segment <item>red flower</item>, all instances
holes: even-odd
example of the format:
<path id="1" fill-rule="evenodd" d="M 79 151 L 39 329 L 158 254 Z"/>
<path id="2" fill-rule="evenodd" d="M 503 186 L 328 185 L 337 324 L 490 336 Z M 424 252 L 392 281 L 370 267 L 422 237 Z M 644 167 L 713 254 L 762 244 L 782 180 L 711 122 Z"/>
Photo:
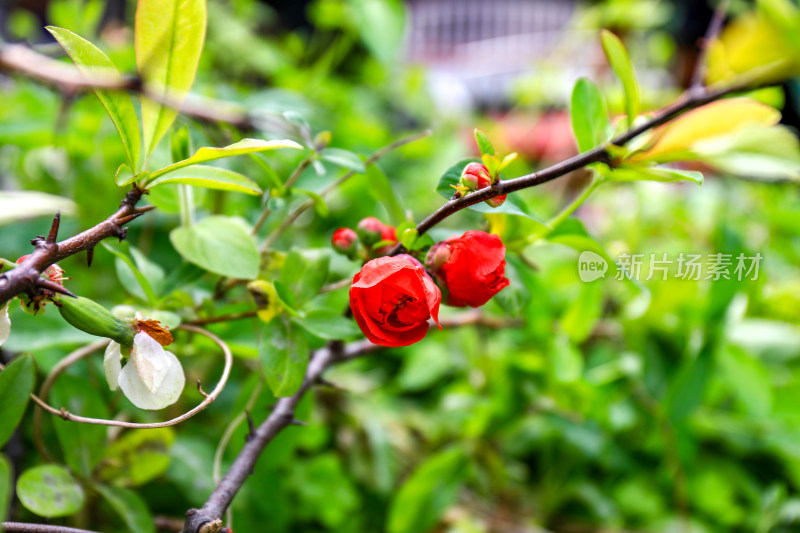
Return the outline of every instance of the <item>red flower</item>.
<path id="1" fill-rule="evenodd" d="M 441 299 L 441 292 L 419 262 L 411 256 L 403 254 L 398 256 L 377 258 L 366 263 L 354 278 L 350 290 L 350 307 L 359 326 L 368 339 L 375 344 L 393 347 L 406 346 L 417 342 L 424 337 L 428 329 L 428 321 L 431 317 L 438 323 L 438 311 Z"/>
<path id="2" fill-rule="evenodd" d="M 479 231 L 468 231 L 459 237 L 453 237 L 432 247 L 425 261 L 434 272 L 445 292 L 445 303 L 452 306 L 460 307 L 467 306 L 476 307 L 481 306 L 509 284 L 509 280 L 504 276 L 505 264 L 505 247 L 498 236 Z"/>
<path id="3" fill-rule="evenodd" d="M 333 248 L 340 253 L 348 255 L 355 253 L 358 241 L 358 236 L 355 231 L 349 228 L 339 228 L 334 233 L 331 240 Z"/>

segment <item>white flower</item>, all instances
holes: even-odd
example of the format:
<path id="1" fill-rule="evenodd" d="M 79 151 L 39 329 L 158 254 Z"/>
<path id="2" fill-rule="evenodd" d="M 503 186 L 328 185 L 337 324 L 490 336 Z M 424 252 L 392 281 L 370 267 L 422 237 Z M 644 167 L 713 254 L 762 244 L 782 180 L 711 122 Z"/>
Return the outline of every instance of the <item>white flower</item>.
<path id="1" fill-rule="evenodd" d="M 9 300 L 0 310 L 0 346 L 9 338 L 11 324 L 8 312 L 10 302 Z"/>
<path id="2" fill-rule="evenodd" d="M 112 341 L 106 350 L 104 360 L 105 373 L 111 389 L 115 391 L 118 385 L 126 397 L 138 408 L 152 410 L 162 409 L 176 402 L 185 386 L 185 378 L 180 362 L 173 354 L 163 349 L 161 345 L 146 333 L 140 332 L 135 335 L 129 362 L 122 368 L 120 345 Z"/>

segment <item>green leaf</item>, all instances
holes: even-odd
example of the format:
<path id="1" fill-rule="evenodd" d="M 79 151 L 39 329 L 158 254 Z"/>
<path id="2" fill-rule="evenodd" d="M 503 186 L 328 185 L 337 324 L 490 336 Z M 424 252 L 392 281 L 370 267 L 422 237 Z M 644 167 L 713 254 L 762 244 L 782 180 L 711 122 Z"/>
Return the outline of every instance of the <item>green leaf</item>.
<path id="1" fill-rule="evenodd" d="M 0 374 L 0 391 L 2 391 L 3 398 L 0 404 L 0 449 L 4 446 L 13 433 L 22 418 L 34 386 L 35 375 L 33 359 L 30 355 L 23 355 L 14 359 Z"/>
<path id="2" fill-rule="evenodd" d="M 401 244 L 408 250 L 412 250 L 415 242 L 418 236 L 418 232 L 414 227 L 403 232 L 400 239 Z"/>
<path id="3" fill-rule="evenodd" d="M 524 217 L 535 221 L 544 224 L 540 218 L 530 212 L 525 204 L 519 197 L 514 194 L 510 194 L 501 206 L 494 208 L 482 202 L 468 207 L 472 211 L 488 214 L 502 213 L 512 215 Z M 462 160 L 451 166 L 442 174 L 437 185 L 436 191 L 442 196 L 448 199 L 452 197 L 455 190 L 451 185 L 457 185 L 464 167 L 469 163 L 478 161 L 477 159 L 471 158 Z"/>
<path id="4" fill-rule="evenodd" d="M 284 397 L 293 395 L 299 388 L 302 383 L 309 360 L 309 347 L 306 338 L 301 329 L 294 326 L 289 320 L 275 319 L 262 328 L 262 336 L 259 347 L 259 356 L 263 365 L 267 383 L 275 396 Z"/>
<path id="5" fill-rule="evenodd" d="M 221 148 L 215 147 L 201 147 L 190 157 L 172 164 L 159 170 L 155 171 L 150 174 L 150 178 L 154 179 L 182 168 L 193 165 L 219 159 L 283 148 L 302 149 L 302 146 L 291 140 L 286 139 L 269 141 L 261 139 L 245 138 L 233 144 Z"/>
<path id="6" fill-rule="evenodd" d="M 297 317 L 302 316 L 296 311 L 297 304 L 295 296 L 287 286 L 277 279 L 273 284 L 276 294 L 278 300 L 285 310 L 291 315 Z"/>
<path id="7" fill-rule="evenodd" d="M 647 181 L 670 182 L 691 181 L 701 186 L 704 178 L 702 172 L 660 167 L 626 167 L 614 169 L 603 174 L 614 181 Z"/>
<path id="8" fill-rule="evenodd" d="M 597 86 L 591 81 L 585 78 L 581 78 L 576 82 L 571 99 L 570 112 L 572 127 L 577 143 L 580 152 L 584 152 L 606 143 L 611 126 L 605 101 Z"/>
<path id="9" fill-rule="evenodd" d="M 2 523 L 8 515 L 9 506 L 12 492 L 12 483 L 13 483 L 11 466 L 6 457 L 0 454 L 0 533 L 4 531 Z"/>
<path id="10" fill-rule="evenodd" d="M 603 49 L 610 65 L 623 84 L 623 88 L 625 95 L 625 106 L 627 117 L 627 122 L 629 129 L 640 112 L 640 90 L 634 67 L 625 46 L 617 36 L 607 30 L 601 30 L 601 40 Z"/>
<path id="11" fill-rule="evenodd" d="M 259 253 L 255 242 L 243 224 L 233 217 L 216 215 L 208 217 L 191 226 L 175 228 L 170 234 L 170 241 L 183 258 L 211 272 L 237 279 L 254 279 L 258 275 Z"/>
<path id="12" fill-rule="evenodd" d="M 400 199 L 393 189 L 392 185 L 383 171 L 376 163 L 367 167 L 366 176 L 369 190 L 374 199 L 382 203 L 388 213 L 390 221 L 394 226 L 405 220 L 405 212 Z"/>
<path id="13" fill-rule="evenodd" d="M 60 211 L 64 216 L 76 213 L 76 204 L 70 199 L 34 191 L 0 191 L 0 224 L 19 221 L 42 216 L 51 216 Z"/>
<path id="14" fill-rule="evenodd" d="M 134 35 L 137 69 L 151 92 L 176 104 L 181 103 L 193 84 L 204 42 L 207 16 L 205 0 L 139 0 L 137 4 Z M 143 96 L 141 103 L 145 153 L 147 159 L 177 116 L 177 111 Z"/>
<path id="15" fill-rule="evenodd" d="M 366 47 L 377 60 L 385 64 L 389 64 L 395 61 L 401 51 L 405 25 L 405 11 L 403 2 L 399 0 L 348 0 L 347 5 L 349 9 L 348 26 L 355 29 Z"/>
<path id="16" fill-rule="evenodd" d="M 107 441 L 105 426 L 78 423 L 53 417 L 52 422 L 67 465 L 82 476 L 89 476 L 105 454 Z M 52 388 L 51 399 L 52 405 L 57 408 L 64 408 L 72 413 L 97 418 L 109 418 L 108 405 L 97 389 L 87 385 L 86 380 L 70 375 L 62 375 Z"/>
<path id="17" fill-rule="evenodd" d="M 141 147 L 141 143 L 138 119 L 130 96 L 122 91 L 113 91 L 95 88 L 94 93 L 98 98 L 116 127 L 125 151 L 130 169 L 138 169 Z M 122 81 L 122 78 L 112 61 L 98 48 L 88 41 L 68 30 L 52 26 L 45 27 L 56 39 L 79 70 L 89 76 L 95 76 L 99 75 L 112 81 Z"/>
<path id="18" fill-rule="evenodd" d="M 336 148 L 326 148 L 319 153 L 320 159 L 341 167 L 351 170 L 357 173 L 362 174 L 366 172 L 366 167 L 363 160 L 356 154 L 349 151 Z"/>
<path id="19" fill-rule="evenodd" d="M 581 354 L 564 335 L 554 339 L 550 358 L 554 376 L 559 382 L 568 383 L 574 382 L 580 379 L 583 373 L 584 365 L 584 361 Z M 585 286 L 599 286 L 599 284 L 588 284 Z"/>
<path id="20" fill-rule="evenodd" d="M 480 152 L 482 155 L 486 154 L 494 156 L 496 153 L 494 147 L 484 132 L 476 128 L 474 131 L 475 140 Z"/>
<path id="21" fill-rule="evenodd" d="M 202 165 L 194 165 L 189 168 L 174 170 L 148 183 L 147 188 L 152 189 L 163 185 L 177 183 L 212 189 L 241 192 L 254 195 L 258 195 L 263 192 L 257 183 L 240 173 L 222 168 Z"/>
<path id="22" fill-rule="evenodd" d="M 145 502 L 136 492 L 120 487 L 113 487 L 97 484 L 93 484 L 94 489 L 104 498 L 123 520 L 128 529 L 132 533 L 155 533 L 155 528 L 152 517 Z"/>
<path id="23" fill-rule="evenodd" d="M 149 276 L 145 275 L 142 271 L 126 252 L 133 250 L 127 242 L 123 241 L 117 244 L 112 244 L 106 241 L 101 241 L 103 247 L 117 257 L 116 266 L 118 276 L 124 288 L 133 295 L 138 297 L 152 305 L 157 303 L 158 298 L 150 280 L 161 282 L 164 276 L 163 270 L 145 258 L 140 252 L 136 251 L 148 271 Z"/>
<path id="24" fill-rule="evenodd" d="M 390 506 L 387 527 L 388 533 L 418 533 L 432 530 L 444 512 L 455 502 L 461 485 L 466 475 L 467 464 L 462 450 L 452 447 L 435 454 L 422 463 L 411 475 L 396 494 Z"/>
<path id="25" fill-rule="evenodd" d="M 577 298 L 570 302 L 565 313 L 562 317 L 560 325 L 562 330 L 567 334 L 573 343 L 578 344 L 586 340 L 593 330 L 602 313 L 603 293 L 603 283 L 583 283 L 580 287 L 580 291 Z"/>
<path id="26" fill-rule="evenodd" d="M 115 174 L 115 183 L 120 187 L 124 187 L 132 183 L 137 180 L 141 176 L 133 173 L 129 164 L 122 163 L 118 168 Z"/>
<path id="27" fill-rule="evenodd" d="M 318 337 L 328 340 L 337 340 L 346 339 L 358 335 L 360 331 L 357 325 L 350 319 L 344 317 L 341 312 L 325 309 L 320 309 L 307 312 L 302 317 L 292 318 L 291 320 L 305 329 L 310 333 Z"/>
<path id="28" fill-rule="evenodd" d="M 590 251 L 600 255 L 608 264 L 608 271 L 605 276 L 611 278 L 616 277 L 616 262 L 608 253 L 603 246 L 594 239 L 586 230 L 582 223 L 575 218 L 566 220 L 554 228 L 546 237 L 549 242 L 556 243 L 571 247 L 579 252 Z"/>
<path id="29" fill-rule="evenodd" d="M 295 248 L 291 250 L 283 265 L 279 280 L 296 296 L 298 306 L 302 305 L 318 294 L 328 275 L 331 255 L 329 250 L 325 249 L 309 250 L 300 250 Z"/>
<path id="30" fill-rule="evenodd" d="M 65 467 L 57 465 L 41 465 L 27 470 L 20 476 L 17 482 L 17 495 L 24 507 L 36 514 L 48 518 L 72 515 L 80 510 L 84 503 L 85 497 L 82 487 Z"/>
<path id="31" fill-rule="evenodd" d="M 749 414 L 756 417 L 768 417 L 772 409 L 772 386 L 768 370 L 760 360 L 754 357 L 738 346 L 728 345 L 716 355 L 725 379 L 729 383 L 729 388 L 740 400 Z"/>
<path id="32" fill-rule="evenodd" d="M 170 461 L 169 451 L 174 439 L 174 432 L 169 428 L 156 428 L 158 429 L 135 430 L 129 431 L 109 446 L 102 461 L 98 466 L 96 473 L 98 479 L 115 486 L 136 486 L 141 485 L 163 474 L 168 468 Z"/>

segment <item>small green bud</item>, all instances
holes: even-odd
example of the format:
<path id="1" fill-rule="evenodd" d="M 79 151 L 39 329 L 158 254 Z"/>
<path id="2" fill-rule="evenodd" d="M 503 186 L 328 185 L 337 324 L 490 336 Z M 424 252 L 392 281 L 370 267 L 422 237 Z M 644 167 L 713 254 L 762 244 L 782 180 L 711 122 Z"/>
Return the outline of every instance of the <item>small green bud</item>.
<path id="1" fill-rule="evenodd" d="M 103 306 L 89 299 L 83 297 L 73 298 L 59 295 L 56 302 L 60 313 L 65 320 L 77 329 L 96 336 L 109 338 L 123 346 L 131 346 L 136 332 L 132 324 L 121 320 L 117 318 Z"/>

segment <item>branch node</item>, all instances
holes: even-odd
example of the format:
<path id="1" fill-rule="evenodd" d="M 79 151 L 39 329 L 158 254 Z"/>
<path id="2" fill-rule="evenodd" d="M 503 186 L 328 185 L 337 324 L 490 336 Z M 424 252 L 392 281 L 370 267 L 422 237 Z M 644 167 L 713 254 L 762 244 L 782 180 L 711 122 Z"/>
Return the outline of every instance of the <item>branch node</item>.
<path id="1" fill-rule="evenodd" d="M 250 411 L 245 411 L 245 415 L 248 426 L 248 432 L 245 438 L 245 442 L 249 442 L 251 440 L 255 437 L 255 427 Z"/>
<path id="2" fill-rule="evenodd" d="M 70 417 L 70 413 L 63 406 L 59 411 L 59 416 L 63 419 L 68 421 Z"/>

